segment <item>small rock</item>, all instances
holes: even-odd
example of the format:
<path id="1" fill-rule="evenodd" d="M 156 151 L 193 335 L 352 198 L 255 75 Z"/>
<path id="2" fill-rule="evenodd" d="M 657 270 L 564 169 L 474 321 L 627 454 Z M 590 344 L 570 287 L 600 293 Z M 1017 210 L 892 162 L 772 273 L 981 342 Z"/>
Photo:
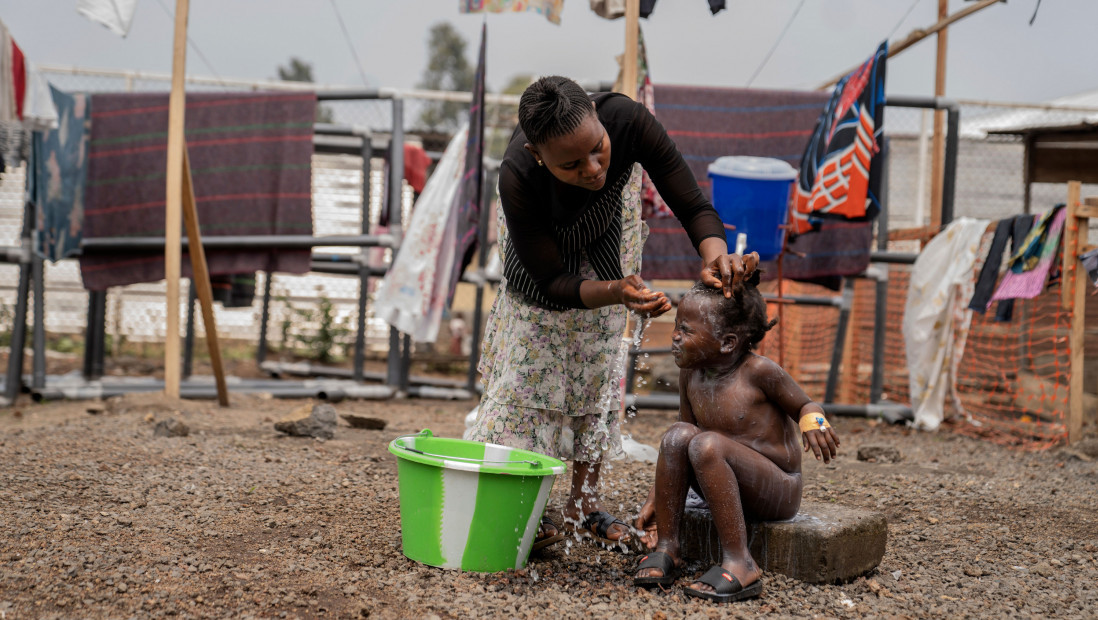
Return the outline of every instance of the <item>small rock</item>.
<path id="1" fill-rule="evenodd" d="M 168 418 L 157 423 L 154 429 L 154 435 L 158 437 L 185 437 L 189 435 L 190 431 L 189 427 L 185 424 L 173 418 Z"/>
<path id="2" fill-rule="evenodd" d="M 382 430 L 387 426 L 387 421 L 382 419 L 372 417 L 362 416 L 351 414 L 341 414 L 340 416 L 353 428 L 376 430 Z"/>
<path id="3" fill-rule="evenodd" d="M 974 566 L 967 566 L 962 570 L 966 576 L 973 577 L 980 577 L 986 574 L 986 573 L 982 568 Z"/>
<path id="4" fill-rule="evenodd" d="M 1041 562 L 1032 567 L 1032 572 L 1043 577 L 1049 577 L 1053 575 L 1055 571 L 1051 565 L 1047 562 Z"/>
<path id="5" fill-rule="evenodd" d="M 86 404 L 86 412 L 91 415 L 98 415 L 106 411 L 106 407 L 104 403 L 100 401 L 97 401 Z"/>
<path id="6" fill-rule="evenodd" d="M 320 404 L 312 407 L 310 412 L 308 405 L 295 410 L 285 418 L 274 425 L 276 430 L 292 436 L 312 437 L 323 439 L 334 439 L 334 432 L 337 422 L 336 410 L 330 404 Z"/>
<path id="7" fill-rule="evenodd" d="M 883 445 L 864 445 L 858 448 L 857 457 L 858 461 L 864 461 L 882 463 L 895 463 L 900 462 L 902 458 L 899 450 L 893 446 Z"/>

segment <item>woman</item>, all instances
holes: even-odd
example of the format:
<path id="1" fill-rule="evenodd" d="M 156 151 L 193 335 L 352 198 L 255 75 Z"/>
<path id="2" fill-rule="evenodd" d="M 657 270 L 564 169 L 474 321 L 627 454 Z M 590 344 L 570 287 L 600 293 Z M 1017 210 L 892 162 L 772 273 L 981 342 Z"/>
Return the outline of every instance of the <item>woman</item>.
<path id="1" fill-rule="evenodd" d="M 722 222 L 664 129 L 642 105 L 616 93 L 590 96 L 568 77 L 552 76 L 536 80 L 520 97 L 519 122 L 500 167 L 499 190 L 502 203 L 499 240 L 505 279 L 488 318 L 480 366 L 485 388 L 476 422 L 467 437 L 574 460 L 570 496 L 562 510 L 566 527 L 608 544 L 627 543 L 631 539 L 629 525 L 605 512 L 597 489 L 602 461 L 621 452 L 620 383 L 625 360 L 622 339 L 628 310 L 643 316 L 658 316 L 672 308 L 665 294 L 648 290 L 638 274 L 647 227 L 640 221 L 639 189 L 642 166 L 683 225 L 704 262 L 700 279 L 710 286 L 723 288 L 727 297 L 758 260 L 728 254 Z M 544 517 L 534 549 L 564 538 L 554 524 Z"/>

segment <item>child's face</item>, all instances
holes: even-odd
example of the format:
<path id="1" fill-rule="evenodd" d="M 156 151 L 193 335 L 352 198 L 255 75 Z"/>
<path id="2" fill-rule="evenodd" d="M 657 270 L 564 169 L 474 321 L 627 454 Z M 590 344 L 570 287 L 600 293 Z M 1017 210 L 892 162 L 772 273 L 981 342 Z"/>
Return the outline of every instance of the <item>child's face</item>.
<path id="1" fill-rule="evenodd" d="M 711 364 L 721 353 L 721 335 L 716 327 L 717 319 L 711 299 L 695 294 L 687 294 L 680 302 L 676 315 L 675 328 L 672 334 L 672 355 L 677 365 L 682 368 L 700 368 Z"/>

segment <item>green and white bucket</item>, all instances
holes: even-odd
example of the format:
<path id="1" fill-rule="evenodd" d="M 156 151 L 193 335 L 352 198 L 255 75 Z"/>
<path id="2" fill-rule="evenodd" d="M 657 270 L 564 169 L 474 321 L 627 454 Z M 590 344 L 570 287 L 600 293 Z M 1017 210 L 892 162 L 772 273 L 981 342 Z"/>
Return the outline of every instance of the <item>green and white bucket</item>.
<path id="1" fill-rule="evenodd" d="M 409 558 L 427 565 L 473 571 L 492 572 L 524 567 L 556 476 L 565 472 L 565 464 L 557 459 L 529 451 L 514 449 L 494 444 L 434 437 L 429 429 L 416 434 L 398 437 L 389 443 L 389 451 L 398 457 L 399 491 L 403 552 Z"/>

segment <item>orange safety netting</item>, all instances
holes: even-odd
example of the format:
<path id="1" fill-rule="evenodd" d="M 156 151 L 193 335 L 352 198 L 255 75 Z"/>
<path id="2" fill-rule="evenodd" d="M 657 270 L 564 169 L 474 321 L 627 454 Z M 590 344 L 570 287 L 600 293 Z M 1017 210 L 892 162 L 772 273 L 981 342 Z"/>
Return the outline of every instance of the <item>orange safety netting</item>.
<path id="1" fill-rule="evenodd" d="M 1012 322 L 995 321 L 995 303 L 984 315 L 974 313 L 957 379 L 957 389 L 964 411 L 957 411 L 947 399 L 945 429 L 1027 450 L 1047 449 L 1064 441 L 1067 433 L 1068 385 L 1071 374 L 1069 340 L 1072 313 L 1060 304 L 1060 284 L 1053 284 L 1034 300 L 1015 300 Z M 780 356 L 784 366 L 812 398 L 823 401 L 840 311 L 829 307 L 782 304 L 782 320 L 761 343 L 758 352 L 778 362 Z M 834 402 L 860 405 L 870 402 L 873 367 L 873 338 L 876 298 L 876 281 L 858 278 L 854 285 L 854 297 Z M 911 267 L 888 264 L 887 304 L 885 323 L 881 398 L 888 402 L 911 405 L 902 322 Z M 784 296 L 836 296 L 840 293 L 809 284 L 785 281 L 782 289 Z M 1093 329 L 1086 335 L 1086 357 L 1098 358 L 1098 335 Z M 1098 296 L 1089 295 L 1085 310 L 1090 317 L 1098 316 Z M 777 292 L 777 282 L 767 282 L 760 288 L 771 295 Z M 770 316 L 778 316 L 778 303 L 767 304 Z M 1091 409 L 1098 398 L 1089 394 L 1084 400 Z"/>

